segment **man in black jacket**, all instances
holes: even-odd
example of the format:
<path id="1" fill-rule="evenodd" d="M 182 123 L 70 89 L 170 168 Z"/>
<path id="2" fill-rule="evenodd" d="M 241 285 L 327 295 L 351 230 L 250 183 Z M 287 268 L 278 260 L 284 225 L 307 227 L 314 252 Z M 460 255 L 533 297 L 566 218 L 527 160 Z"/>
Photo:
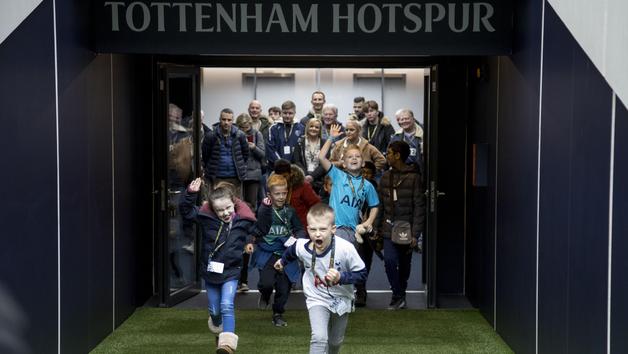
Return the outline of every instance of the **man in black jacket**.
<path id="1" fill-rule="evenodd" d="M 202 155 L 204 170 L 204 175 L 207 180 L 212 186 L 220 181 L 225 181 L 233 184 L 236 188 L 236 197 L 242 198 L 241 191 L 241 186 L 246 176 L 248 158 L 250 153 L 246 134 L 233 125 L 233 110 L 226 108 L 220 112 L 220 122 L 214 125 L 214 130 L 208 133 L 203 140 L 202 151 Z"/>

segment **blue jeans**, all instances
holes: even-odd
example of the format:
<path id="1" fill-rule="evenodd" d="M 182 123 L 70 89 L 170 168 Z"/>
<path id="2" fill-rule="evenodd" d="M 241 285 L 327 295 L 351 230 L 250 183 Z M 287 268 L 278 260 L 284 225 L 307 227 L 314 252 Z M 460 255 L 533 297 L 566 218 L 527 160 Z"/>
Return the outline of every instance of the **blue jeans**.
<path id="1" fill-rule="evenodd" d="M 223 331 L 234 333 L 235 331 L 235 324 L 234 301 L 238 280 L 234 279 L 221 284 L 210 284 L 206 283 L 206 287 L 208 299 L 208 308 L 210 316 L 214 325 L 217 326 L 223 325 Z"/>
<path id="2" fill-rule="evenodd" d="M 412 252 L 409 246 L 403 246 L 395 244 L 388 238 L 384 238 L 384 261 L 386 274 L 391 287 L 393 300 L 405 297 L 411 269 Z"/>

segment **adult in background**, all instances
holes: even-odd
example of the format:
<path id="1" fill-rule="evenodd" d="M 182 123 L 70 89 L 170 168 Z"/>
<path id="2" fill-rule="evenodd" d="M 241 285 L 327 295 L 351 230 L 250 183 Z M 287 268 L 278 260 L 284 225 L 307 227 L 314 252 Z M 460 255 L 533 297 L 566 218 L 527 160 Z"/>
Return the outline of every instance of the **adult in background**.
<path id="1" fill-rule="evenodd" d="M 307 115 L 302 118 L 300 122 L 304 127 L 310 118 L 322 118 L 322 109 L 326 102 L 325 95 L 322 91 L 318 90 L 312 93 L 311 100 L 311 104 L 312 106 L 310 110 Z"/>
<path id="2" fill-rule="evenodd" d="M 391 136 L 394 135 L 395 131 L 388 118 L 384 116 L 382 112 L 379 111 L 377 102 L 373 100 L 365 101 L 366 117 L 362 130 L 362 137 L 366 139 L 369 143 L 377 148 L 380 152 L 385 152 L 390 141 Z"/>
<path id="3" fill-rule="evenodd" d="M 299 123 L 294 123 L 294 118 L 296 110 L 296 105 L 291 101 L 286 101 L 281 105 L 282 113 L 282 122 L 272 126 L 269 132 L 269 138 L 267 146 L 267 159 L 271 168 L 277 159 L 284 159 L 293 162 L 293 152 L 299 138 L 304 132 L 304 126 Z"/>
<path id="4" fill-rule="evenodd" d="M 406 291 L 411 269 L 412 249 L 420 244 L 424 227 L 425 211 L 425 202 L 421 177 L 414 166 L 406 164 L 410 151 L 409 145 L 403 141 L 395 141 L 389 145 L 386 159 L 392 168 L 383 174 L 378 190 L 378 195 L 381 202 L 380 207 L 383 211 L 375 224 L 379 234 L 384 240 L 384 260 L 386 274 L 392 290 L 392 297 L 388 308 L 392 310 L 398 310 L 406 307 Z M 402 244 L 393 242 L 391 235 L 394 231 L 393 226 L 401 222 L 407 222 L 410 226 L 409 231 L 411 239 L 410 244 Z"/>
<path id="5" fill-rule="evenodd" d="M 325 172 L 320 163 L 318 158 L 318 154 L 325 141 L 321 136 L 321 131 L 322 123 L 320 119 L 316 118 L 312 118 L 308 122 L 306 126 L 305 134 L 299 138 L 294 155 L 294 163 L 304 171 L 305 175 L 305 181 L 309 182 L 315 191 L 320 194 L 323 183 L 323 177 L 325 176 Z"/>
<path id="6" fill-rule="evenodd" d="M 265 149 L 264 140 L 261 133 L 252 127 L 252 118 L 247 114 L 243 113 L 238 116 L 236 120 L 236 124 L 241 131 L 245 133 L 250 151 L 250 155 L 247 164 L 247 171 L 245 180 L 243 182 L 243 200 L 249 204 L 252 210 L 256 210 L 258 205 L 258 198 L 260 187 L 260 182 L 262 175 L 262 161 L 265 161 Z M 243 265 L 241 272 L 237 290 L 240 294 L 249 290 L 248 283 L 248 266 L 250 258 L 250 254 L 243 253 Z"/>
<path id="7" fill-rule="evenodd" d="M 214 130 L 207 134 L 203 141 L 202 150 L 202 156 L 204 168 L 204 175 L 206 179 L 212 186 L 221 181 L 225 181 L 234 185 L 236 189 L 236 198 L 242 198 L 242 183 L 246 178 L 247 167 L 250 151 L 246 135 L 235 126 L 233 124 L 233 111 L 228 108 L 224 108 L 220 113 L 220 121 L 214 125 Z"/>
<path id="8" fill-rule="evenodd" d="M 391 143 L 395 141 L 405 141 L 409 146 L 410 152 L 405 164 L 413 165 L 420 174 L 423 174 L 423 140 L 424 132 L 422 127 L 415 118 L 411 109 L 400 109 L 395 114 L 398 123 L 400 128 L 390 139 Z"/>
<path id="9" fill-rule="evenodd" d="M 349 121 L 346 125 L 346 137 L 336 142 L 336 143 L 331 153 L 330 161 L 337 167 L 342 167 L 344 158 L 345 151 L 349 146 L 353 145 L 357 146 L 361 153 L 363 161 L 370 161 L 374 163 L 378 171 L 383 171 L 386 166 L 386 160 L 383 154 L 375 147 L 369 143 L 366 139 L 361 137 L 361 126 L 359 122 L 355 121 Z"/>
<path id="10" fill-rule="evenodd" d="M 335 124 L 339 125 L 341 130 L 339 131 L 344 132 L 345 128 L 339 123 L 337 119 L 338 113 L 338 108 L 332 104 L 328 104 L 323 107 L 322 112 L 323 115 L 322 118 L 323 125 L 321 131 L 322 138 L 325 140 L 329 139 L 330 135 L 331 126 Z"/>
<path id="11" fill-rule="evenodd" d="M 353 99 L 353 106 L 352 104 L 353 112 L 348 116 L 348 120 L 356 120 L 362 122 L 365 117 L 365 108 L 364 110 L 365 98 L 362 96 L 358 96 Z"/>
<path id="12" fill-rule="evenodd" d="M 263 115 L 261 103 L 257 100 L 254 100 L 249 103 L 248 109 L 248 113 L 252 121 L 251 124 L 253 129 L 261 133 L 264 138 L 264 142 L 266 142 L 268 138 L 268 131 L 272 124 L 267 117 Z"/>

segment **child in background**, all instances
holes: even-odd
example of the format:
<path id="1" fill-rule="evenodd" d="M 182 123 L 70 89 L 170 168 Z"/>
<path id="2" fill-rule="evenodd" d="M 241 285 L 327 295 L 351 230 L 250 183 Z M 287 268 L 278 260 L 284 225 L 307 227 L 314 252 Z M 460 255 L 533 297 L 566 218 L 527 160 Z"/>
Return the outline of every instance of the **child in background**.
<path id="1" fill-rule="evenodd" d="M 365 233 L 362 235 L 363 243 L 358 243 L 357 247 L 358 253 L 365 264 L 367 272 L 367 274 L 370 273 L 373 257 L 374 249 L 377 256 L 383 260 L 383 256 L 377 248 L 374 229 L 370 232 Z M 375 164 L 370 161 L 365 161 L 362 170 L 362 176 L 373 185 L 376 190 L 377 188 L 377 184 L 375 177 L 377 170 Z M 362 307 L 366 306 L 367 295 L 366 282 L 359 284 L 355 284 L 356 292 L 355 307 Z M 361 222 L 365 222 L 368 217 L 368 206 L 364 205 L 360 213 L 360 218 Z"/>
<path id="2" fill-rule="evenodd" d="M 281 258 L 275 262 L 275 269 L 282 271 L 286 265 L 298 259 L 303 263 L 305 270 L 302 280 L 311 327 L 311 336 L 310 353 L 338 353 L 344 338 L 349 313 L 353 311 L 353 285 L 364 281 L 367 275 L 366 269 L 355 248 L 351 243 L 339 237 L 334 237 L 335 227 L 334 211 L 330 206 L 320 203 L 311 208 L 307 215 L 309 239 L 300 239 L 286 250 Z"/>
<path id="3" fill-rule="evenodd" d="M 245 202 L 236 199 L 232 189 L 225 186 L 214 189 L 208 194 L 209 203 L 205 203 L 199 208 L 195 204 L 202 182 L 201 178 L 197 178 L 190 183 L 180 207 L 182 216 L 187 219 L 197 221 L 202 229 L 203 239 L 201 251 L 202 276 L 207 290 L 209 315 L 208 326 L 211 332 L 218 336 L 216 353 L 234 353 L 237 348 L 238 337 L 235 333 L 235 322 L 234 299 L 242 265 L 242 249 L 252 253 L 253 245 L 246 241 L 256 220 L 253 213 Z"/>
<path id="4" fill-rule="evenodd" d="M 297 215 L 295 209 L 287 205 L 288 183 L 284 176 L 274 174 L 269 177 L 267 184 L 271 205 L 261 204 L 258 210 L 258 222 L 252 234 L 256 237 L 256 249 L 251 258 L 252 267 L 258 268 L 260 273 L 258 287 L 260 293 L 259 308 L 267 309 L 274 288 L 275 294 L 272 306 L 273 310 L 272 323 L 277 327 L 288 326 L 282 315 L 290 293 L 291 284 L 296 283 L 300 274 L 299 264 L 295 262 L 286 265 L 286 272 L 278 272 L 274 267 L 275 262 L 279 259 L 287 247 L 295 242 L 297 238 L 305 238 L 305 232 Z"/>
<path id="5" fill-rule="evenodd" d="M 327 174 L 324 178 L 321 193 L 321 202 L 325 204 L 329 204 L 329 200 L 332 188 L 332 184 L 331 179 Z"/>
<path id="6" fill-rule="evenodd" d="M 361 175 L 363 164 L 361 149 L 354 145 L 347 146 L 344 151 L 342 163 L 344 171 L 333 165 L 327 157 L 331 144 L 341 138 L 340 124 L 333 124 L 330 130 L 330 137 L 324 144 L 319 153 L 319 161 L 331 179 L 333 186 L 329 200 L 329 204 L 335 212 L 335 222 L 337 228 L 336 234 L 354 244 L 363 242 L 363 235 L 372 231 L 374 222 L 378 212 L 379 199 L 374 186 Z M 365 221 L 360 221 L 360 213 L 365 202 L 369 210 Z"/>
<path id="7" fill-rule="evenodd" d="M 281 113 L 281 108 L 280 108 L 276 106 L 273 106 L 268 109 L 268 117 L 270 120 L 272 125 L 273 124 L 279 122 L 282 120 Z"/>

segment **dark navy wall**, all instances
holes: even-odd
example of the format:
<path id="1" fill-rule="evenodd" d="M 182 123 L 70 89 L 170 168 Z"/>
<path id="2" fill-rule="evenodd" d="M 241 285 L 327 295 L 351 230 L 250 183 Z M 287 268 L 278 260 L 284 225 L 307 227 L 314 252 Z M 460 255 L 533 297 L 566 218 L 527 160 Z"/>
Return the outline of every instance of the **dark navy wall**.
<path id="1" fill-rule="evenodd" d="M 541 175 L 539 233 L 539 352 L 549 353 L 604 352 L 606 346 L 608 244 L 608 217 L 611 139 L 611 111 L 612 93 L 608 85 L 567 30 L 554 11 L 548 5 L 545 15 L 545 46 L 543 83 Z"/>
<path id="2" fill-rule="evenodd" d="M 0 87 L 0 101 L 3 108 L 3 124 L 5 128 L 2 140 L 2 148 L 5 159 L 0 177 L 2 208 L 0 227 L 3 246 L 0 251 L 0 293 L 6 306 L 9 299 L 15 302 L 15 317 L 9 317 L 8 313 L 0 314 L 3 320 L 10 320 L 11 324 L 3 323 L 2 330 L 8 331 L 8 336 L 27 347 L 29 352 L 40 353 L 57 351 L 57 180 L 56 176 L 55 79 L 52 8 L 52 1 L 42 3 L 0 46 L 0 76 L 2 80 Z M 0 352 L 11 352 L 11 349 L 0 344 Z"/>
<path id="3" fill-rule="evenodd" d="M 468 145 L 469 145 L 467 170 L 470 171 L 467 183 L 467 231 L 466 246 L 467 262 L 466 283 L 467 295 L 472 304 L 477 307 L 490 323 L 494 323 L 495 233 L 495 154 L 497 127 L 496 123 L 497 117 L 497 58 L 481 58 L 470 63 L 470 79 L 469 116 Z M 488 144 L 487 162 L 484 170 L 477 172 L 487 174 L 487 186 L 472 186 L 473 161 L 472 150 L 473 144 Z M 480 69 L 479 77 L 476 69 Z"/>
<path id="4" fill-rule="evenodd" d="M 498 72 L 498 98 L 497 145 L 496 260 L 496 329 L 516 353 L 534 353 L 535 333 L 536 246 L 537 165 L 540 53 L 541 15 L 541 1 L 517 1 L 515 9 L 515 34 L 513 44 L 513 55 L 507 58 L 500 58 L 496 69 L 492 67 L 491 72 Z"/>
<path id="5" fill-rule="evenodd" d="M 8 160 L 2 175 L 2 235 L 5 242 L 0 255 L 0 297 L 15 302 L 16 317 L 10 335 L 36 353 L 58 352 L 57 337 L 60 331 L 60 350 L 64 353 L 86 353 L 95 346 L 152 294 L 151 161 L 151 87 L 151 61 L 150 57 L 97 55 L 88 50 L 88 2 L 56 1 L 57 54 L 55 58 L 55 37 L 52 1 L 46 0 L 0 45 L 0 76 L 3 80 L 0 95 L 7 119 L 3 147 Z M 58 137 L 59 159 L 57 166 L 57 148 L 55 86 L 55 73 L 58 78 Z M 57 198 L 57 167 L 59 171 L 59 198 Z M 11 352 L 11 348 L 0 347 L 0 352 Z M 57 227 L 60 232 L 60 249 L 57 242 Z"/>
<path id="6" fill-rule="evenodd" d="M 628 353 L 628 313 L 628 282 L 626 278 L 628 271 L 628 233 L 628 219 L 627 215 L 628 207 L 628 168 L 628 111 L 625 105 L 617 98 L 615 124 L 615 146 L 613 204 L 612 247 L 612 275 L 611 292 L 612 296 L 611 307 L 611 350 L 615 353 Z"/>
<path id="7" fill-rule="evenodd" d="M 535 353 L 538 335 L 538 353 L 580 353 L 603 352 L 607 351 L 609 197 L 611 168 L 612 90 L 550 6 L 545 6 L 543 49 L 541 53 L 541 27 L 542 1 L 516 3 L 514 55 L 499 58 L 496 66 L 489 58 L 477 65 L 488 64 L 489 82 L 497 81 L 496 94 L 490 95 L 489 83 L 471 82 L 471 108 L 470 143 L 486 141 L 497 150 L 496 187 L 489 181 L 489 189 L 496 188 L 496 265 L 495 328 L 516 353 Z M 628 286 L 625 280 L 628 264 L 624 255 L 628 249 L 628 223 L 624 215 L 628 205 L 628 190 L 624 183 L 628 178 L 628 115 L 624 104 L 617 99 L 613 199 L 613 248 L 611 290 L 611 352 L 627 352 L 628 344 L 625 334 L 628 330 Z M 483 252 L 493 246 L 490 228 L 480 224 L 488 220 L 491 206 L 486 200 L 491 194 L 472 187 L 469 193 L 468 242 L 481 242 L 479 246 L 469 245 L 468 282 L 479 280 L 480 284 L 467 285 L 472 300 L 490 321 L 492 316 L 488 266 L 491 256 Z M 485 127 L 492 124 L 490 104 L 497 104 L 497 138 L 494 143 Z M 538 177 L 540 179 L 539 202 L 538 289 L 537 284 L 536 215 Z M 539 135 L 539 105 L 541 101 L 541 155 L 537 162 Z M 535 305 L 538 290 L 538 313 Z M 479 205 L 482 211 L 472 210 Z"/>

